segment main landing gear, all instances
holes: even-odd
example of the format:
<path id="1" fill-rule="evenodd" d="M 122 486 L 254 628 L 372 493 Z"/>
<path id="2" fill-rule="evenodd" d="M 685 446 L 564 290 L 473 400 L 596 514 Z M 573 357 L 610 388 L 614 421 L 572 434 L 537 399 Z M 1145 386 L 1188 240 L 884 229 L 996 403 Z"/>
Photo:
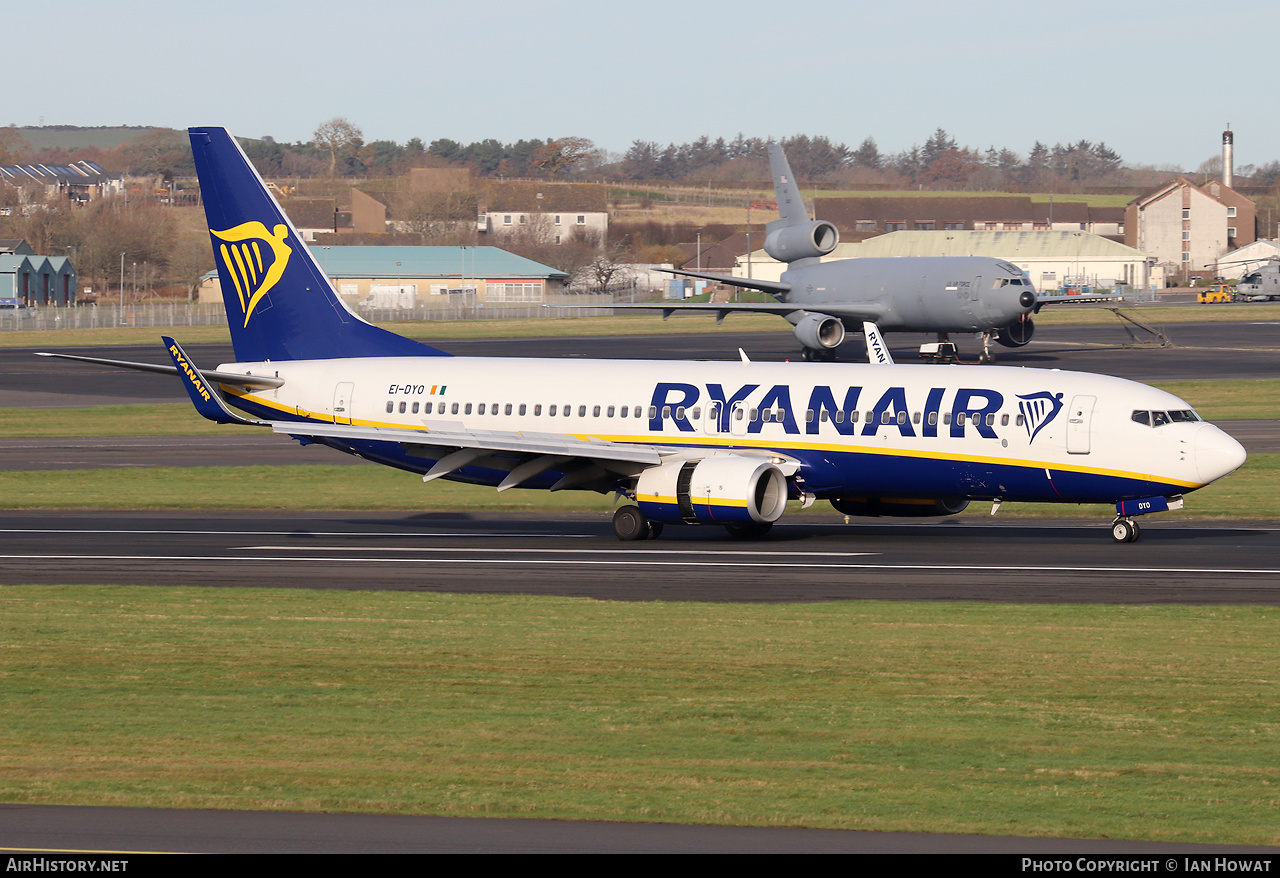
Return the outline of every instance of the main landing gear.
<path id="1" fill-rule="evenodd" d="M 620 541 L 633 541 L 651 539 L 656 539 L 660 536 L 663 529 L 663 523 L 649 521 L 637 506 L 627 505 L 618 508 L 615 512 L 613 518 L 613 525 L 615 534 Z"/>
<path id="2" fill-rule="evenodd" d="M 657 539 L 663 531 L 663 523 L 650 521 L 636 505 L 625 505 L 618 508 L 613 515 L 613 528 L 618 539 L 624 541 L 632 541 Z M 773 526 L 771 522 L 737 522 L 724 525 L 730 537 L 742 540 L 753 540 L 762 538 L 768 534 Z"/>
<path id="3" fill-rule="evenodd" d="M 836 360 L 836 353 L 834 349 L 817 349 L 805 347 L 802 350 L 801 356 L 804 361 L 817 362 L 830 362 Z"/>

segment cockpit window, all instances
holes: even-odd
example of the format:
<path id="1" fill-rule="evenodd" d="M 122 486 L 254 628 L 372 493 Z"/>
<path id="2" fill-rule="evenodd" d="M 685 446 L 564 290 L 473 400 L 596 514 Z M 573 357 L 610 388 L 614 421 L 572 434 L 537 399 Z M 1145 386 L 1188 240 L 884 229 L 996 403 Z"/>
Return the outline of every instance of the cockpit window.
<path id="1" fill-rule="evenodd" d="M 1132 414 L 1132 421 L 1150 426 L 1157 427 L 1176 422 L 1196 422 L 1201 420 L 1193 410 L 1155 411 L 1145 411 L 1135 410 Z"/>

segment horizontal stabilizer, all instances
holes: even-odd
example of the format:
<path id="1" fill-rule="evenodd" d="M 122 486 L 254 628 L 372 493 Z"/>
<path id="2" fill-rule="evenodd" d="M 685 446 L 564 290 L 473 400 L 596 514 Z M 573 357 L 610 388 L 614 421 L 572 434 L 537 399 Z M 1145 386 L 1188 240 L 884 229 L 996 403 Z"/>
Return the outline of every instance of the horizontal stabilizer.
<path id="1" fill-rule="evenodd" d="M 176 375 L 180 373 L 177 366 L 134 362 L 47 352 L 37 352 L 37 356 L 57 358 L 85 362 L 108 367 L 114 367 L 161 374 Z M 269 376 L 257 376 L 212 370 L 202 370 L 201 374 L 211 381 L 222 384 L 248 388 L 277 388 L 286 383 L 281 379 Z"/>

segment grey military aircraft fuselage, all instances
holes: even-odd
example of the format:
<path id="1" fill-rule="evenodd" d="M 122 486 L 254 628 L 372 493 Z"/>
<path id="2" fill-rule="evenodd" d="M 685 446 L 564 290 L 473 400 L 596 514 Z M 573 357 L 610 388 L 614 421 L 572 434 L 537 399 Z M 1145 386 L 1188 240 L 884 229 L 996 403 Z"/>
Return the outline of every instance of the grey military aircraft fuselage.
<path id="1" fill-rule="evenodd" d="M 862 321 L 870 321 L 887 331 L 937 332 L 984 331 L 1011 326 L 1033 310 L 1036 301 L 1033 287 L 1016 266 L 1002 260 L 980 257 L 921 257 L 913 258 L 863 258 L 813 264 L 787 270 L 780 279 L 791 287 L 786 303 L 794 308 L 835 316 L 855 331 Z"/>

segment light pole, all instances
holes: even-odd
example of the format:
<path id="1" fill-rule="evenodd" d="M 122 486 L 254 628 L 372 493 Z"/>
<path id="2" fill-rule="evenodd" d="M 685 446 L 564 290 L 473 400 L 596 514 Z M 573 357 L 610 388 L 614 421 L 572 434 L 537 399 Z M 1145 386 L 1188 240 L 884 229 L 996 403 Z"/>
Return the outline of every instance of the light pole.
<path id="1" fill-rule="evenodd" d="M 125 252 L 121 252 L 120 257 L 120 306 L 119 321 L 122 326 L 124 324 L 123 303 L 124 279 L 124 272 Z"/>

